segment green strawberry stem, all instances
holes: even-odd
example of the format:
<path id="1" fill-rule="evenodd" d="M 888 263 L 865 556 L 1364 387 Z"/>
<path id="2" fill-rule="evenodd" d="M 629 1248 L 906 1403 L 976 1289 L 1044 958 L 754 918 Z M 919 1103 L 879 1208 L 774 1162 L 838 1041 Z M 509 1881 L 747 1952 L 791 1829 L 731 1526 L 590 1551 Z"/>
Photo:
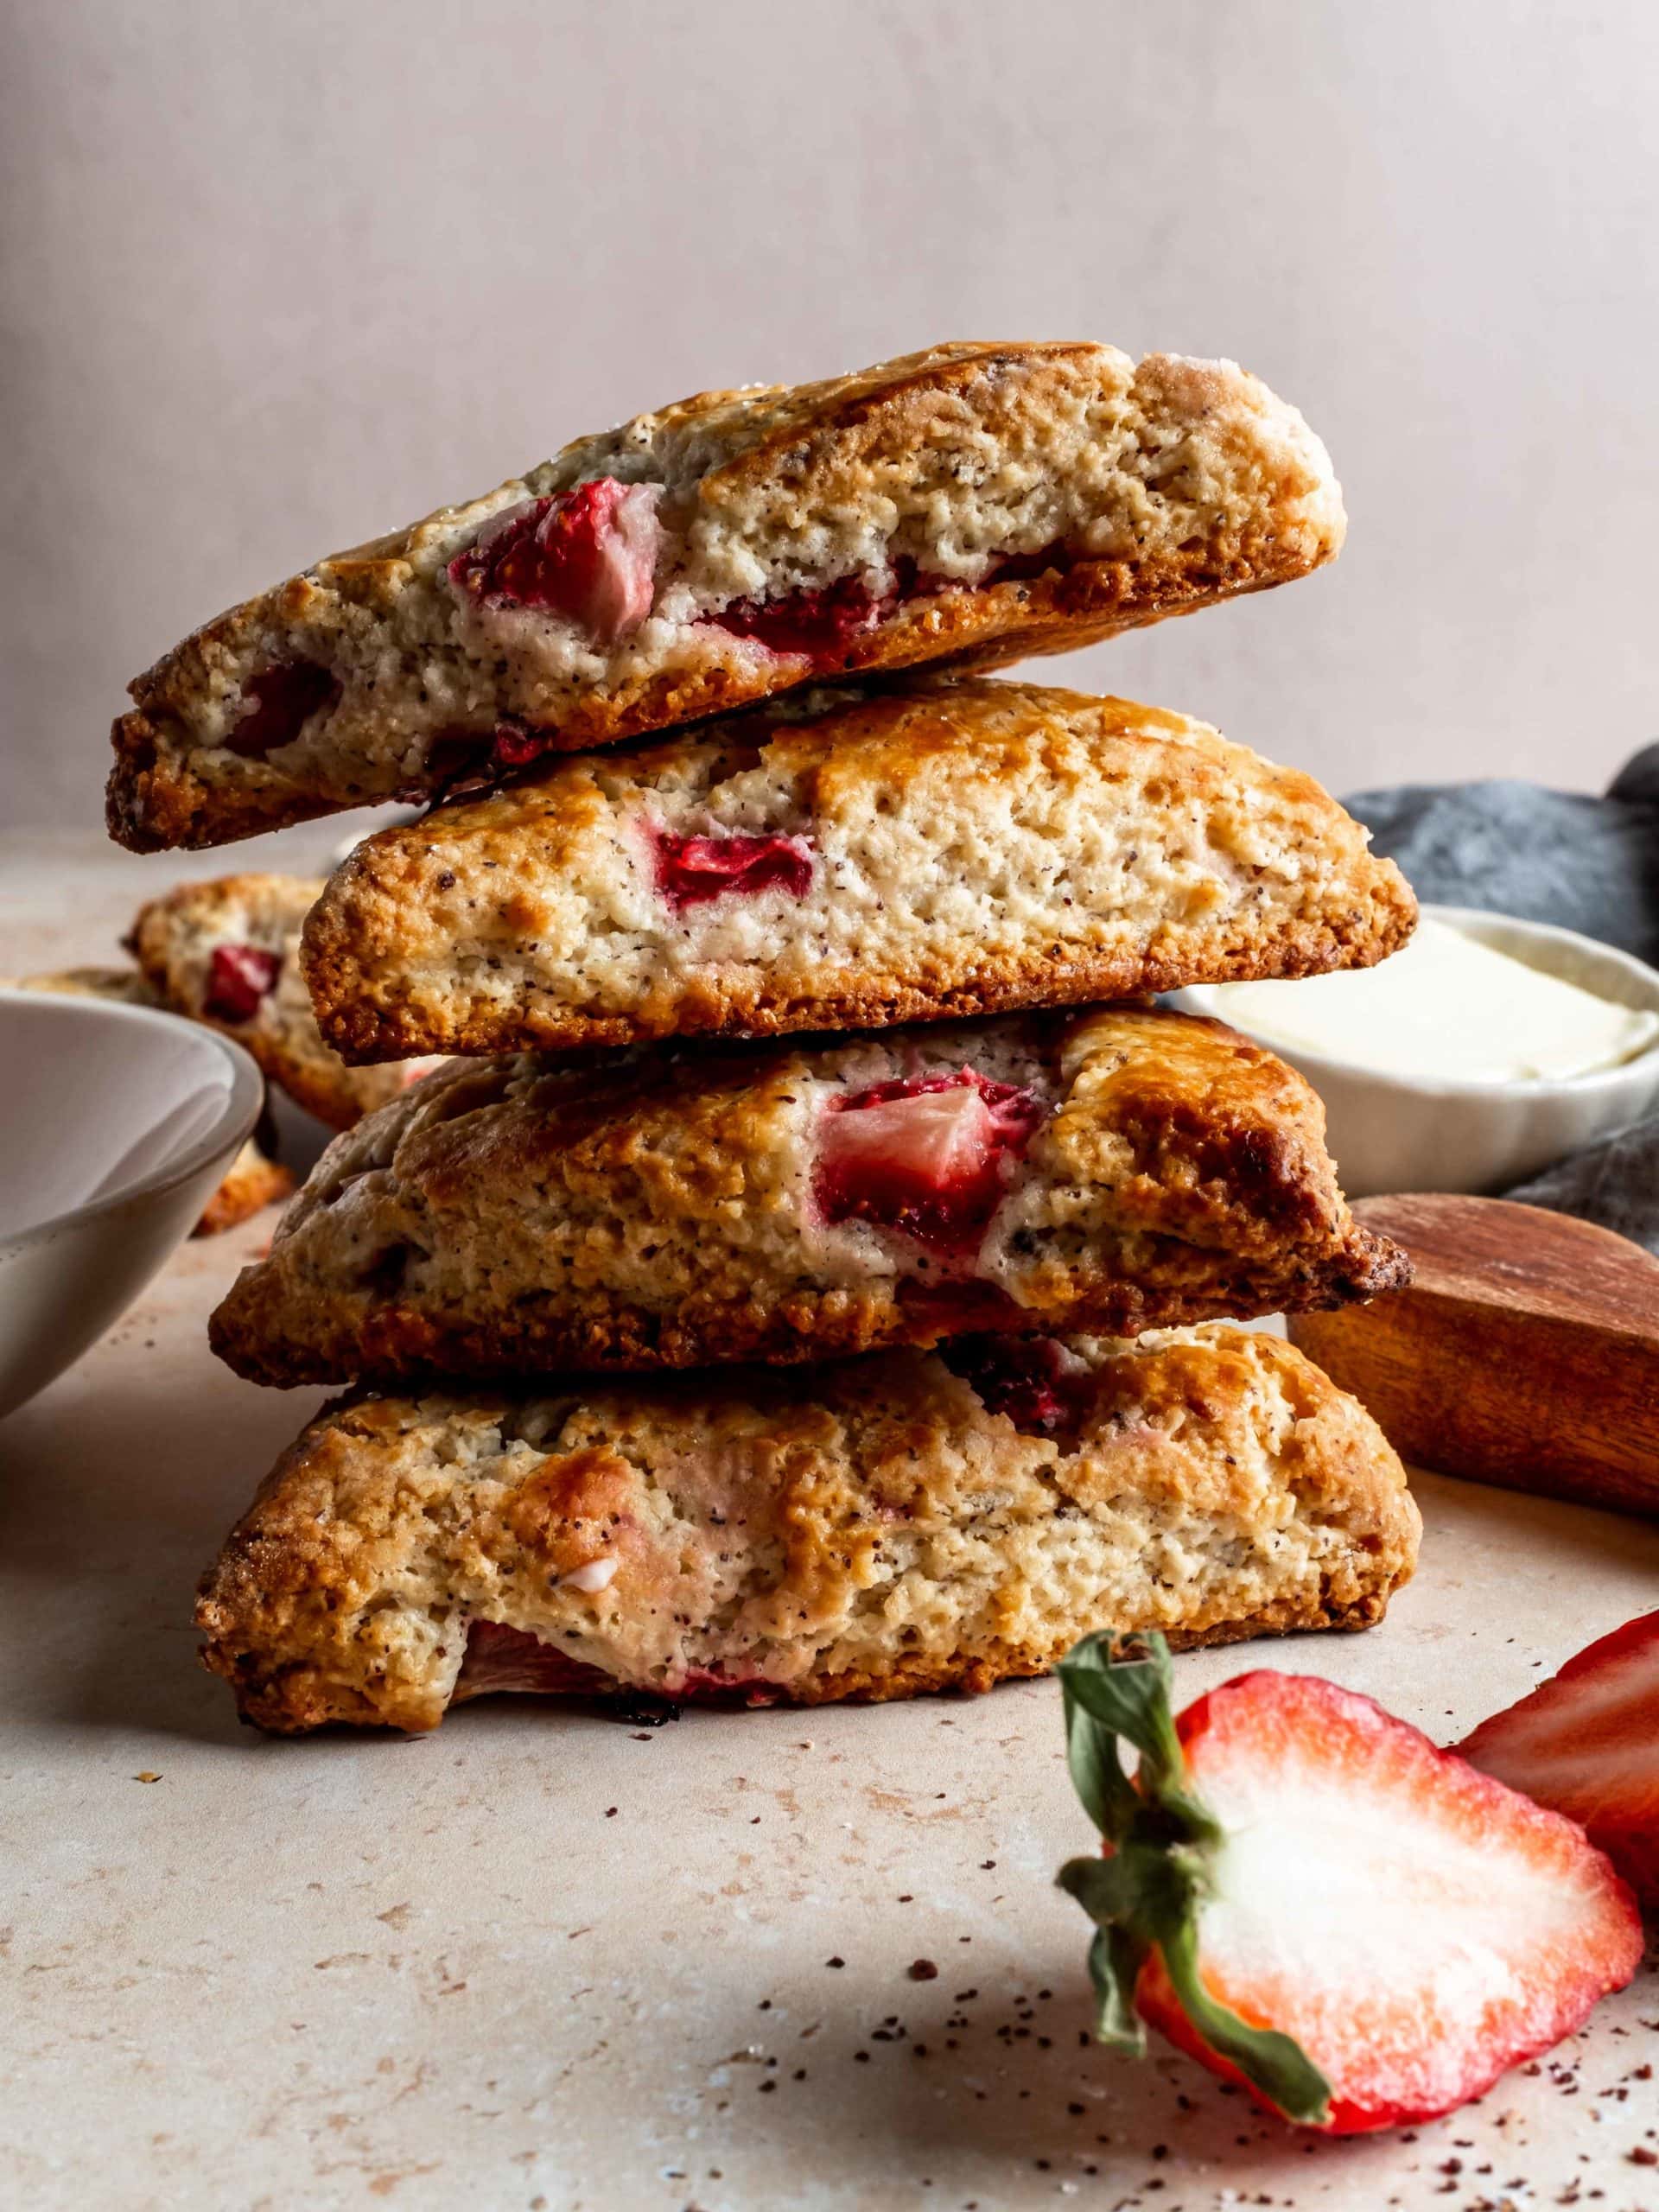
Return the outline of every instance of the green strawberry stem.
<path id="1" fill-rule="evenodd" d="M 1096 2036 L 1110 2048 L 1141 2056 L 1146 2050 L 1145 2029 L 1135 2008 L 1135 1982 L 1154 1948 L 1184 2010 L 1202 2039 L 1290 2120 L 1318 2125 L 1328 2117 L 1331 2086 L 1294 2039 L 1278 2031 L 1253 2027 L 1206 1992 L 1198 1972 L 1197 1920 L 1224 1831 L 1189 1788 L 1185 1758 L 1172 1718 L 1169 1649 L 1160 1634 L 1120 1637 L 1103 1632 L 1084 1638 L 1059 1665 L 1071 1775 L 1079 1796 L 1109 1848 L 1109 1856 L 1071 1859 L 1057 1878 L 1097 1925 L 1089 1961 L 1098 2004 Z M 1140 1755 L 1134 1779 L 1124 1770 L 1120 1738 Z"/>

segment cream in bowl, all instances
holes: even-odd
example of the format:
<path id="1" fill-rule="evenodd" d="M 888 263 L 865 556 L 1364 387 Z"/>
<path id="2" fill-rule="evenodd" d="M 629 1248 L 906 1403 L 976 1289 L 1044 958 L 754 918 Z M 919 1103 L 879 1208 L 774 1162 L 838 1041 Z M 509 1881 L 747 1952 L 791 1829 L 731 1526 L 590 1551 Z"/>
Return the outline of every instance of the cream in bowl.
<path id="1" fill-rule="evenodd" d="M 213 1031 L 155 1010 L 25 990 L 0 990 L 0 1055 L 7 1069 L 6 1142 L 0 1149 L 0 1415 L 18 1406 L 68 1366 L 118 1318 L 187 1233 L 260 1113 L 264 1082 L 246 1053 Z"/>
<path id="2" fill-rule="evenodd" d="M 1491 1191 L 1510 1185 L 1659 1103 L 1659 973 L 1631 957 L 1568 931 L 1473 910 L 1427 906 L 1414 939 L 1380 967 L 1288 982 L 1199 987 L 1175 995 L 1175 1004 L 1224 1019 L 1300 1068 L 1326 1102 L 1332 1148 L 1350 1196 L 1405 1190 Z"/>

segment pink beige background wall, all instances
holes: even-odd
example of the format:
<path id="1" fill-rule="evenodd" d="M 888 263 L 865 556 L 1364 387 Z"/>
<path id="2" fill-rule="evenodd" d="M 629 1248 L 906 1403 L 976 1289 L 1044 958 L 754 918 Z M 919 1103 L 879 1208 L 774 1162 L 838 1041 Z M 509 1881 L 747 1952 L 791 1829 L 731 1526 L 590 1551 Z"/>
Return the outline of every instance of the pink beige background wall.
<path id="1" fill-rule="evenodd" d="M 0 19 L 0 414 L 9 448 L 0 556 L 0 818 L 8 825 L 96 823 L 106 728 L 126 679 L 199 619 L 313 556 L 499 480 L 575 435 L 696 387 L 821 374 L 944 336 L 1075 335 L 1238 357 L 1301 404 L 1332 446 L 1350 497 L 1351 546 L 1334 572 L 1276 595 L 1046 666 L 1054 676 L 1193 710 L 1343 787 L 1402 777 L 1518 772 L 1588 787 L 1659 727 L 1654 661 L 1659 426 L 1654 116 L 1659 112 L 1659 10 L 1649 4 L 1529 6 L 1517 0 L 1160 0 L 1156 5 L 1067 0 L 14 0 Z"/>

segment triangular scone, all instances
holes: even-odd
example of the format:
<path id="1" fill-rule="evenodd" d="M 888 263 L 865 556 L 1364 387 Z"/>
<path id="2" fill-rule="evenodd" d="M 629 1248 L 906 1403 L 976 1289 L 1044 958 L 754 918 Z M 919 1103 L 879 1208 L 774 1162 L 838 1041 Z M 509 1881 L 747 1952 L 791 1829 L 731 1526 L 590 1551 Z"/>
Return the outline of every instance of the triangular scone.
<path id="1" fill-rule="evenodd" d="M 300 929 L 308 910 L 323 888 L 322 880 L 269 874 L 250 874 L 182 884 L 140 909 L 128 940 L 145 979 L 161 1005 L 218 1029 L 244 1046 L 268 1078 L 308 1113 L 338 1131 L 345 1129 L 419 1079 L 427 1065 L 413 1060 L 379 1068 L 347 1068 L 320 1035 L 299 963 Z"/>
<path id="2" fill-rule="evenodd" d="M 1139 365 L 1105 345 L 945 345 L 822 384 L 704 394 L 583 440 L 492 493 L 312 568 L 200 629 L 131 686 L 136 709 L 115 723 L 111 833 L 135 849 L 216 844 L 321 813 L 518 768 L 543 751 L 584 749 L 732 708 L 824 677 L 948 658 L 990 664 L 1060 650 L 1306 574 L 1338 550 L 1344 516 L 1327 456 L 1299 414 L 1235 365 L 1154 354 Z"/>
<path id="3" fill-rule="evenodd" d="M 940 1357 L 906 1351 L 785 1376 L 749 1371 L 605 1387 L 555 1381 L 525 1392 L 346 1401 L 324 1411 L 278 1464 L 205 1580 L 197 1612 L 208 1668 L 229 1681 L 245 1719 L 279 1733 L 340 1722 L 429 1730 L 457 1700 L 506 1689 L 757 1704 L 885 1699 L 1041 1673 L 1087 1631 L 1160 1630 L 1179 1647 L 1377 1620 L 1414 1564 L 1421 1523 L 1398 1460 L 1370 1416 L 1285 1343 L 1255 1332 L 1218 1328 L 1140 1343 L 963 1340 Z"/>
<path id="4" fill-rule="evenodd" d="M 868 1033 L 825 1043 L 645 1049 L 597 1061 L 521 1057 L 451 1064 L 331 1146 L 281 1223 L 268 1259 L 245 1270 L 213 1318 L 213 1347 L 241 1374 L 278 1383 L 578 1369 L 677 1367 L 751 1358 L 800 1360 L 979 1330 L 1136 1333 L 1148 1327 L 1345 1302 L 1404 1281 L 1404 1255 L 1352 1221 L 1324 1147 L 1322 1104 L 1299 1074 L 1220 1023 L 1153 1009 L 1115 1007 L 1077 1017 L 1030 1016 Z"/>
<path id="5" fill-rule="evenodd" d="M 563 760 L 512 791 L 448 806 L 367 840 L 328 884 L 307 925 L 303 960 L 324 1035 L 349 1058 L 606 1046 L 675 1034 L 829 1030 L 1152 993 L 1200 982 L 1293 976 L 1375 962 L 1405 941 L 1416 909 L 1397 868 L 1369 854 L 1366 833 L 1307 775 L 1274 766 L 1187 718 L 1122 701 L 989 679 L 918 677 L 874 695 L 813 692 L 650 745 Z"/>

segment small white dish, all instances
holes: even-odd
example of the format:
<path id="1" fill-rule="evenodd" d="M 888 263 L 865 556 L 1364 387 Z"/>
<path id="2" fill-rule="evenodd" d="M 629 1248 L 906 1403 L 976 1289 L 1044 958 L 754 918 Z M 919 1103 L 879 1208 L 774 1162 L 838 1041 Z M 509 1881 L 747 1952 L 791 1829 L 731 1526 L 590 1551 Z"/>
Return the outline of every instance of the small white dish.
<path id="1" fill-rule="evenodd" d="M 1488 1194 L 1526 1179 L 1567 1154 L 1638 1118 L 1659 1103 L 1659 1045 L 1612 1067 L 1568 1077 L 1510 1082 L 1441 1081 L 1389 1075 L 1280 1043 L 1263 1031 L 1259 1039 L 1305 1075 L 1325 1103 L 1329 1144 L 1351 1198 L 1410 1190 Z M 1422 912 L 1510 956 L 1624 1006 L 1659 1012 L 1659 973 L 1636 958 L 1569 930 L 1472 909 L 1426 905 Z M 1172 995 L 1168 1002 L 1192 1014 L 1221 1014 L 1225 1002 L 1212 987 L 1198 986 Z"/>
<path id="2" fill-rule="evenodd" d="M 0 1416 L 14 1409 L 63 1371 L 115 1321 L 186 1235 L 259 1116 L 264 1089 L 257 1069 L 240 1046 L 206 1028 L 155 1010 L 38 992 L 0 989 L 0 1063 L 6 1070 L 3 1143 L 0 1145 Z"/>

